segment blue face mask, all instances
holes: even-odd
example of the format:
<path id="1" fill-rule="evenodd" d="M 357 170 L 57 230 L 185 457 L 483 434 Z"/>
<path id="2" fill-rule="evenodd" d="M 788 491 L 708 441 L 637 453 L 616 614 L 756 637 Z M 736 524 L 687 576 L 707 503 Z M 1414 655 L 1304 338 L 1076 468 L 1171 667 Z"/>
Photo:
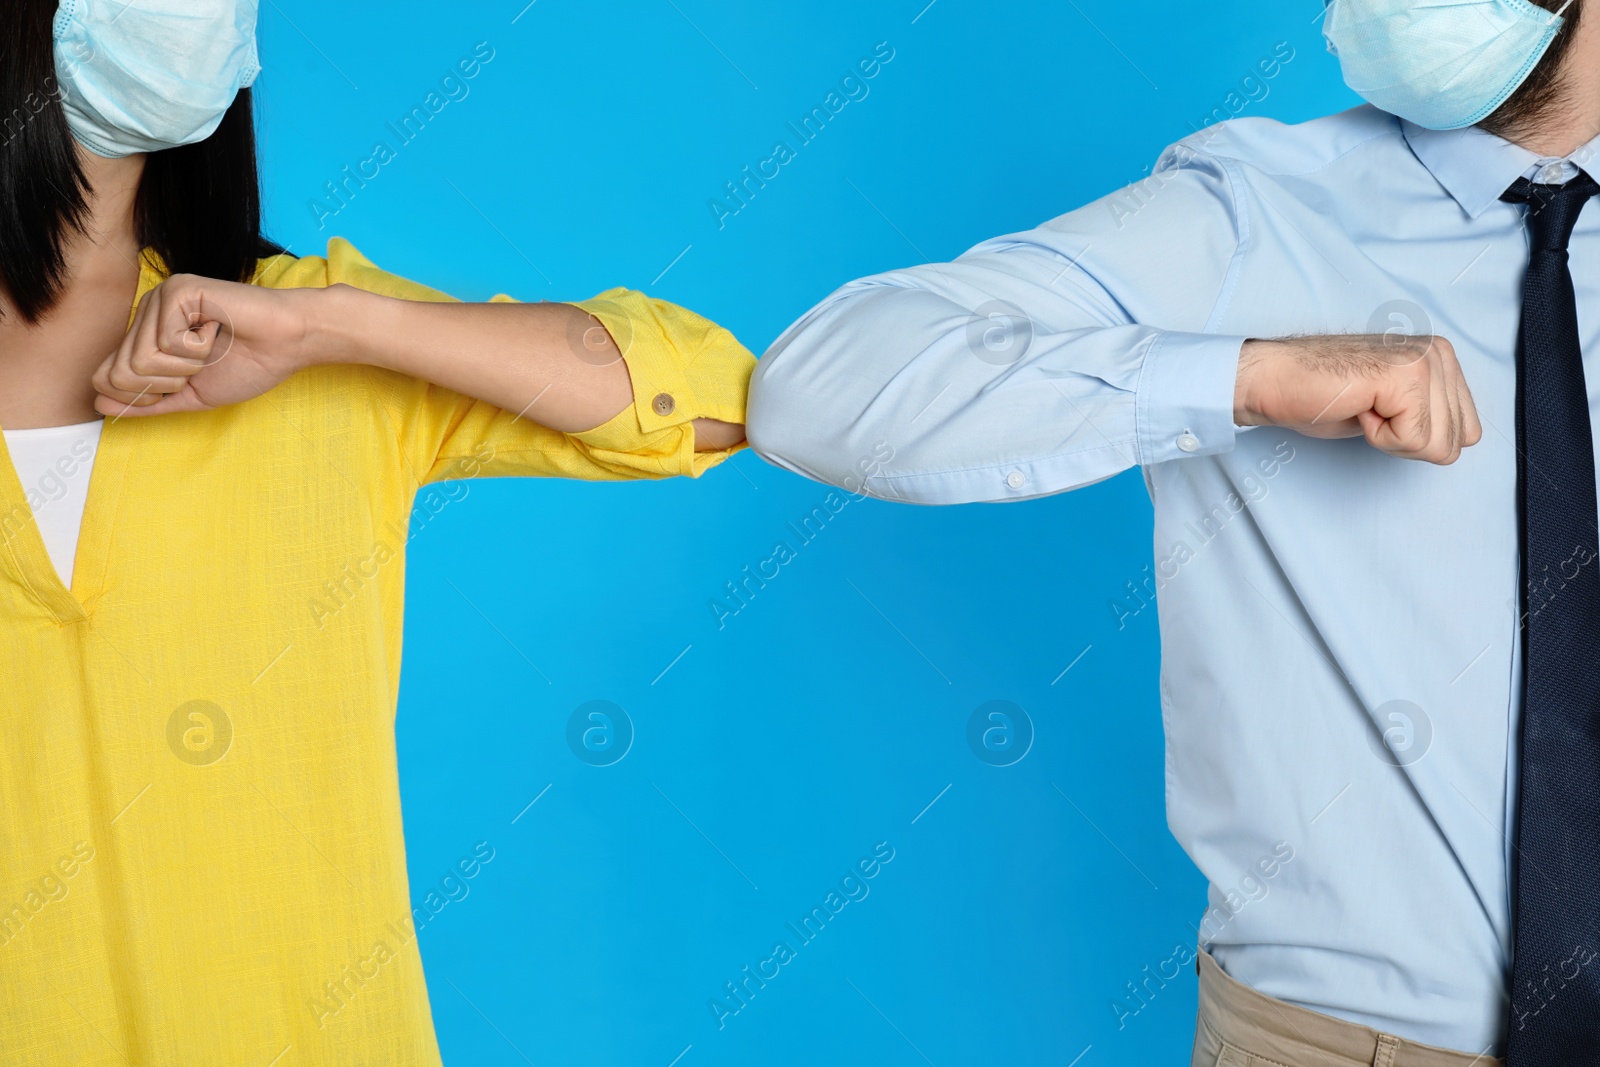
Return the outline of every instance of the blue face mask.
<path id="1" fill-rule="evenodd" d="M 255 38 L 258 0 L 61 0 L 54 23 L 56 73 L 69 126 L 76 140 L 97 154 L 111 158 L 156 151 L 204 140 L 213 133 L 239 90 L 252 84 L 259 70 Z"/>
<path id="2" fill-rule="evenodd" d="M 1546 52 L 1565 19 L 1526 0 L 1331 0 L 1323 27 L 1329 50 L 1338 56 L 1347 84 L 1375 106 L 1427 128 L 1445 130 L 1469 127 L 1490 116 L 1523 84 Z"/>

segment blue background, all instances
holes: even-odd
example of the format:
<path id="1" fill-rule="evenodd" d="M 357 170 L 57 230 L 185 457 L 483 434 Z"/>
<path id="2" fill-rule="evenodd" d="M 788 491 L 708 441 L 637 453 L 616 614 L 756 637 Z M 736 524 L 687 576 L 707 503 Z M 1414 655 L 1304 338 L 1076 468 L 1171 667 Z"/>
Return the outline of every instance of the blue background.
<path id="1" fill-rule="evenodd" d="M 439 1038 L 447 1065 L 1106 1064 L 1187 1063 L 1196 999 L 1192 968 L 1140 1005 L 1124 987 L 1194 940 L 1205 884 L 1165 829 L 1155 612 L 1141 612 L 1120 631 L 1110 605 L 1150 559 L 1150 508 L 1136 471 L 1071 495 L 1013 505 L 928 509 L 852 500 L 806 544 L 788 527 L 824 503 L 828 490 L 742 454 L 701 481 L 615 485 L 484 480 L 429 520 L 411 544 L 405 664 L 398 733 L 409 866 L 416 901 L 480 841 L 496 854 L 420 935 Z M 557 0 L 355 5 L 269 0 L 260 13 L 264 73 L 258 84 L 270 234 L 304 254 L 343 234 L 380 265 L 466 298 L 579 299 L 618 284 L 644 289 L 718 319 L 758 353 L 791 321 L 848 278 L 954 255 L 993 234 L 1025 229 L 1141 177 L 1163 147 L 1201 124 L 1283 40 L 1297 55 L 1241 113 L 1298 121 L 1354 104 L 1320 38 L 1321 1 L 918 0 L 737 3 L 730 0 Z M 1014 701 L 1033 723 L 1033 746 L 1008 768 L 983 763 L 967 744 L 968 717 L 989 700 Z M 632 747 L 610 767 L 582 762 L 566 739 L 573 711 L 592 699 L 614 702 L 632 723 Z M 812 110 L 881 41 L 895 56 L 814 142 L 801 146 L 785 124 Z M 882 841 L 895 856 L 809 945 L 788 930 Z M 390 129 L 482 41 L 495 55 L 408 145 Z M 710 202 L 783 138 L 798 156 L 721 226 Z M 784 540 L 797 556 L 720 627 L 712 603 Z M 798 951 L 737 1013 L 719 1018 L 709 1005 L 783 939 Z M 325 194 L 382 139 L 397 153 L 342 205 Z"/>

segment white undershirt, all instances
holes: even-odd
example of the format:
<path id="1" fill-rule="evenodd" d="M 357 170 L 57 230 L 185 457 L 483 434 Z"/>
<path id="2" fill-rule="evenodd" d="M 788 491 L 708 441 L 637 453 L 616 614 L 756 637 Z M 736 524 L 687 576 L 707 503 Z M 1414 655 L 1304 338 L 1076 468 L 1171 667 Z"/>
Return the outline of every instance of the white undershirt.
<path id="1" fill-rule="evenodd" d="M 64 586 L 71 587 L 75 554 L 87 498 L 90 476 L 104 420 L 69 426 L 4 431 L 3 436 L 52 563 Z"/>

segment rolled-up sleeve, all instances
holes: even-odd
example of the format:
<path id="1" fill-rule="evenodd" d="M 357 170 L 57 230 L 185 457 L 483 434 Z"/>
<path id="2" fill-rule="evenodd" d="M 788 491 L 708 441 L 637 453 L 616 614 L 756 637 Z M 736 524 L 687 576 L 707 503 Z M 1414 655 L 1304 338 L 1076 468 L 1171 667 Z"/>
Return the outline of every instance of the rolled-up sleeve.
<path id="1" fill-rule="evenodd" d="M 1017 500 L 1064 491 L 1104 479 L 1126 468 L 1227 451 L 1234 444 L 1233 397 L 1242 338 L 1215 333 L 1248 228 L 1235 200 L 1229 163 L 1179 143 L 1162 156 L 1150 179 L 1027 232 L 986 241 L 953 262 L 886 272 L 843 286 L 786 331 L 763 357 L 752 381 L 748 433 L 753 448 L 770 462 L 821 481 L 853 488 L 881 498 L 931 504 Z"/>
<path id="2" fill-rule="evenodd" d="M 625 289 L 615 289 L 575 304 L 601 320 L 623 353 L 633 387 L 634 403 L 602 426 L 570 435 L 589 461 L 616 470 L 621 477 L 634 470 L 638 476 L 698 475 L 745 446 L 696 453 L 693 419 L 706 418 L 742 425 L 746 416 L 746 397 L 756 358 L 723 327 L 677 305 Z"/>

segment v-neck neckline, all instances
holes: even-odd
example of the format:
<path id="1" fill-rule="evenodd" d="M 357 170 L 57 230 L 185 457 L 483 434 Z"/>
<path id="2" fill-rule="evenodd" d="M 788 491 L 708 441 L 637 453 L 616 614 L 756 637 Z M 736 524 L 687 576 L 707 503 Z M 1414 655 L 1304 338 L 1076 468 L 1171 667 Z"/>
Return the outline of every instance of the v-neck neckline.
<path id="1" fill-rule="evenodd" d="M 0 433 L 0 516 L 26 515 L 28 520 L 3 540 L 25 587 L 62 625 L 87 619 L 106 588 L 114 523 L 122 494 L 129 454 L 138 433 L 119 416 L 104 418 L 89 480 L 80 531 L 75 550 L 70 589 L 62 580 L 50 556 L 9 449 Z M 139 279 L 129 314 L 129 326 L 142 296 L 162 281 L 165 273 L 149 250 L 141 254 Z"/>

